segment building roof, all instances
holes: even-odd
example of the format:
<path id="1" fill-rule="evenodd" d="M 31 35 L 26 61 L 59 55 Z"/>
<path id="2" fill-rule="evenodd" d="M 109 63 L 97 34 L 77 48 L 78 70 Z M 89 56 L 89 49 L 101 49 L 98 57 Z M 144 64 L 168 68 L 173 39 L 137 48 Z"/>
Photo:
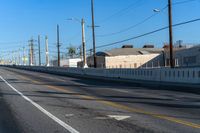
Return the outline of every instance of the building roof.
<path id="1" fill-rule="evenodd" d="M 95 55 L 100 56 L 113 56 L 128 55 L 140 55 L 153 54 L 160 53 L 164 50 L 161 48 L 115 48 L 117 49 L 113 49 L 108 51 L 103 52 L 99 52 Z"/>

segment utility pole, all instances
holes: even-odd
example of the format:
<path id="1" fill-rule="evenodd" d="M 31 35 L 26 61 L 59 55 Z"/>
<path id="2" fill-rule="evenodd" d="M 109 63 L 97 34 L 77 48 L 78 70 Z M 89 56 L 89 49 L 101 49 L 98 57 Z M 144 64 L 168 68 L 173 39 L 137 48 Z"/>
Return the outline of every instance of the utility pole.
<path id="1" fill-rule="evenodd" d="M 34 54 L 33 56 L 34 52 L 33 43 L 34 40 L 32 39 L 28 42 L 30 42 L 29 47 L 30 45 L 30 52 L 29 56 L 30 54 L 29 61 L 29 65 L 32 66 L 33 66 L 33 60 Z"/>
<path id="2" fill-rule="evenodd" d="M 85 22 L 83 18 L 82 19 L 81 23 L 82 27 L 82 41 L 83 55 L 83 68 L 87 68 L 87 64 L 86 55 L 86 49 L 85 42 L 86 44 L 85 39 Z"/>
<path id="3" fill-rule="evenodd" d="M 57 25 L 57 43 L 58 57 L 58 67 L 60 67 L 60 46 L 59 33 L 59 25 Z"/>
<path id="4" fill-rule="evenodd" d="M 49 61 L 49 56 L 48 43 L 48 37 L 46 35 L 45 39 L 46 49 L 46 65 L 47 67 L 50 66 Z"/>
<path id="5" fill-rule="evenodd" d="M 172 0 L 168 0 L 168 9 L 169 23 L 169 41 L 170 45 L 169 43 L 170 47 L 170 67 L 173 68 L 174 68 L 174 64 L 173 53 L 173 36 L 172 21 Z"/>
<path id="6" fill-rule="evenodd" d="M 12 61 L 11 61 L 13 65 L 14 63 L 14 51 L 12 51 Z"/>
<path id="7" fill-rule="evenodd" d="M 81 61 L 83 56 L 82 51 L 82 45 L 80 45 L 78 49 L 79 49 L 79 55 L 81 59 Z"/>
<path id="8" fill-rule="evenodd" d="M 96 45 L 95 32 L 95 28 L 94 15 L 94 0 L 91 0 L 91 4 L 92 18 L 92 27 L 93 41 L 93 52 L 94 64 L 94 68 L 98 67 L 97 66 L 96 52 Z"/>
<path id="9" fill-rule="evenodd" d="M 19 49 L 18 52 L 18 65 L 21 65 L 21 57 L 20 53 L 21 49 Z"/>
<path id="10" fill-rule="evenodd" d="M 15 63 L 16 66 L 17 64 L 17 51 L 14 51 Z"/>
<path id="11" fill-rule="evenodd" d="M 39 55 L 38 54 L 39 57 L 39 66 L 41 66 L 41 55 L 40 42 L 40 35 L 38 35 L 38 47 L 39 53 L 38 51 Z"/>
<path id="12" fill-rule="evenodd" d="M 26 61 L 25 56 L 25 47 L 23 47 L 23 65 L 25 65 L 25 59 Z"/>

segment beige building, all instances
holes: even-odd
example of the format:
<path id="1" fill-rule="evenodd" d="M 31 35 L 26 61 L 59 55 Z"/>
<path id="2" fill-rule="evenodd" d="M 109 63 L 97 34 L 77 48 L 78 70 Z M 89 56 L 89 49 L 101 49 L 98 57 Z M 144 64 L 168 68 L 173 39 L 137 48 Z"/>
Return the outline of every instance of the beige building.
<path id="1" fill-rule="evenodd" d="M 138 68 L 142 66 L 148 62 L 158 57 L 162 53 L 163 49 L 151 48 L 117 48 L 119 49 L 114 49 L 109 51 L 103 52 L 98 52 L 97 55 L 97 67 L 100 68 Z M 93 65 L 93 57 L 88 57 L 87 62 L 89 67 L 92 67 Z M 159 63 L 155 65 L 159 65 Z M 149 65 L 152 66 L 152 64 Z"/>

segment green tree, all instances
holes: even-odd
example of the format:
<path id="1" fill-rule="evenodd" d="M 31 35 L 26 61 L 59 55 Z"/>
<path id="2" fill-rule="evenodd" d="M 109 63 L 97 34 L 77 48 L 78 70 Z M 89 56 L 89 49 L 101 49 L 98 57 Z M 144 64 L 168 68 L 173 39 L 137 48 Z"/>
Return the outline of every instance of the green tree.
<path id="1" fill-rule="evenodd" d="M 72 46 L 71 46 L 67 48 L 68 50 L 68 55 L 70 58 L 74 58 L 76 54 L 77 50 L 76 52 L 76 47 Z"/>

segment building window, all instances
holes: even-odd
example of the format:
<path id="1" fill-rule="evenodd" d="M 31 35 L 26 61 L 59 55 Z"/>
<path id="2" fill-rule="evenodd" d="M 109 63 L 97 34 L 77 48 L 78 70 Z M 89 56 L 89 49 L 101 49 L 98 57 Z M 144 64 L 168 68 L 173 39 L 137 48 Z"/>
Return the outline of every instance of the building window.
<path id="1" fill-rule="evenodd" d="M 184 57 L 183 62 L 185 65 L 189 66 L 191 64 L 195 64 L 197 62 L 196 59 L 198 57 L 194 56 L 189 56 L 191 57 Z"/>
<path id="2" fill-rule="evenodd" d="M 175 59 L 175 66 L 179 66 L 179 59 L 177 59 L 179 58 Z"/>
<path id="3" fill-rule="evenodd" d="M 195 71 L 193 71 L 193 78 L 195 78 Z"/>
<path id="4" fill-rule="evenodd" d="M 137 68 L 137 63 L 134 63 L 134 68 Z"/>

